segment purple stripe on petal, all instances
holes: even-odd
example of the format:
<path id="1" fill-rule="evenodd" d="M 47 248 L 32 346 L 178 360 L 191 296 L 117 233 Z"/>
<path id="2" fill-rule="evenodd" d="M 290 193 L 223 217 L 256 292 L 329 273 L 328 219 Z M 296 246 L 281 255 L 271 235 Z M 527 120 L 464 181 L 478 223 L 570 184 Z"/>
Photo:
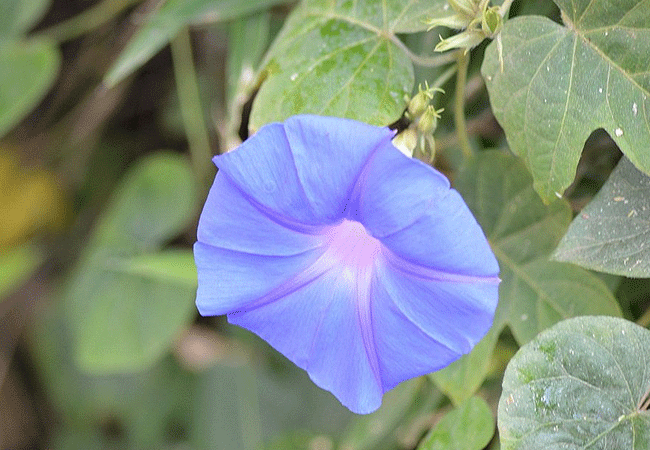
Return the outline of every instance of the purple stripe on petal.
<path id="1" fill-rule="evenodd" d="M 498 276 L 487 276 L 459 274 L 451 272 L 423 266 L 412 263 L 397 256 L 386 247 L 383 251 L 384 256 L 393 268 L 412 276 L 426 280 L 447 282 L 466 283 L 493 284 L 498 285 L 501 281 Z"/>
<path id="2" fill-rule="evenodd" d="M 368 357 L 362 334 L 354 293 L 356 280 L 341 281 L 343 277 L 340 268 L 334 268 L 309 283 L 281 298 L 252 310 L 229 315 L 229 321 L 255 332 L 300 367 L 306 370 L 317 385 L 332 392 L 347 408 L 358 413 L 370 413 L 379 407 L 383 393 Z"/>
<path id="3" fill-rule="evenodd" d="M 202 315 L 215 315 L 226 314 L 236 310 L 244 309 L 251 304 L 313 264 L 323 253 L 322 249 L 309 250 L 300 254 L 288 256 L 275 256 L 257 255 L 224 249 L 197 242 L 194 246 L 194 252 L 198 273 L 197 307 Z"/>
<path id="4" fill-rule="evenodd" d="M 234 185 L 238 187 L 244 195 L 256 203 L 273 212 L 277 217 L 284 218 L 289 221 L 312 225 L 322 225 L 322 221 L 316 217 L 309 204 L 297 174 L 290 147 L 282 124 L 270 124 L 247 140 L 235 150 L 213 158 L 215 163 L 222 173 L 228 177 Z"/>
<path id="5" fill-rule="evenodd" d="M 415 323 L 429 335 L 443 345 L 461 354 L 465 354 L 480 340 L 490 327 L 497 302 L 498 285 L 494 283 L 464 283 L 419 279 L 394 270 L 388 265 L 379 267 L 378 276 L 381 284 L 402 313 Z"/>
<path id="6" fill-rule="evenodd" d="M 344 216 L 349 198 L 349 194 L 367 162 L 375 151 L 390 142 L 394 133 L 387 128 L 379 128 L 355 121 L 337 118 L 304 115 L 292 117 L 285 122 L 285 128 L 299 179 L 309 202 L 316 214 L 323 222 L 334 223 Z"/>
<path id="7" fill-rule="evenodd" d="M 357 222 L 345 220 L 339 224 L 326 228 L 326 230 L 320 237 L 325 243 L 322 247 L 320 256 L 302 270 L 288 278 L 284 282 L 249 304 L 239 312 L 252 310 L 273 302 L 290 294 L 313 282 L 324 274 L 334 269 L 338 271 L 340 280 L 353 286 L 358 286 L 357 278 L 360 271 L 369 269 L 376 261 L 381 249 L 381 244 L 375 239 L 368 235 L 363 226 Z"/>
<path id="8" fill-rule="evenodd" d="M 225 175 L 219 173 L 216 177 L 205 204 L 198 226 L 197 237 L 200 242 L 230 250 L 254 254 L 276 256 L 298 254 L 324 245 L 325 240 L 322 234 L 323 227 L 292 227 L 291 224 L 281 223 L 281 219 L 274 220 L 255 206 L 251 202 L 242 192 L 233 185 Z"/>
<path id="9" fill-rule="evenodd" d="M 378 151 L 365 169 L 363 178 L 360 182 L 359 219 L 374 237 L 382 239 L 407 227 L 416 221 L 429 209 L 445 201 L 450 192 L 448 180 L 439 172 L 417 160 L 408 157 L 392 146 L 385 146 Z"/>
<path id="10" fill-rule="evenodd" d="M 414 264 L 457 274 L 493 277 L 499 272 L 498 264 L 480 227 L 459 194 L 450 188 L 447 179 L 434 169 L 416 160 L 409 159 L 393 147 L 377 153 L 366 170 L 360 201 L 360 220 L 368 230 L 396 255 Z"/>
<path id="11" fill-rule="evenodd" d="M 391 389 L 404 380 L 429 373 L 444 367 L 458 358 L 460 354 L 434 339 L 419 326 L 403 314 L 381 283 L 376 280 L 373 301 L 373 325 L 377 331 L 375 340 L 377 351 L 381 356 L 380 364 L 384 390 Z"/>

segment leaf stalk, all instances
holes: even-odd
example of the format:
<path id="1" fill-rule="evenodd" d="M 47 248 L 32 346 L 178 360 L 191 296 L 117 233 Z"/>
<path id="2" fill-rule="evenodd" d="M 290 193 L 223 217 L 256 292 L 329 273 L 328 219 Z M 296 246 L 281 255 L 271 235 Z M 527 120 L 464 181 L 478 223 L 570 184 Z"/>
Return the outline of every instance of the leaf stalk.
<path id="1" fill-rule="evenodd" d="M 467 74 L 469 63 L 469 53 L 461 49 L 456 52 L 457 63 L 456 84 L 454 107 L 454 122 L 456 129 L 457 136 L 462 152 L 464 161 L 468 161 L 472 157 L 474 153 L 470 143 L 464 109 L 465 91 L 467 80 Z"/>

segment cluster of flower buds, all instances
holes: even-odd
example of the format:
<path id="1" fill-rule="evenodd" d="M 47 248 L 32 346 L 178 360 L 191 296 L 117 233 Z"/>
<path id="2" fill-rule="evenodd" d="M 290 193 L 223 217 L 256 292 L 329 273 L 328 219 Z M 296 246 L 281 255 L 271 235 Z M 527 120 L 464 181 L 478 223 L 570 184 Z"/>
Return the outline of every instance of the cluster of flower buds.
<path id="1" fill-rule="evenodd" d="M 451 16 L 430 19 L 426 22 L 430 29 L 441 26 L 464 31 L 445 39 L 441 39 L 435 49 L 437 51 L 444 51 L 456 48 L 463 48 L 467 51 L 479 44 L 486 38 L 492 39 L 497 37 L 503 26 L 503 13 L 498 6 L 489 7 L 489 0 L 448 0 L 449 4 L 455 13 Z"/>
<path id="2" fill-rule="evenodd" d="M 433 136 L 440 114 L 444 109 L 436 109 L 431 103 L 436 92 L 445 93 L 442 89 L 435 87 L 431 88 L 425 81 L 425 88 L 419 87 L 419 91 L 414 97 L 409 100 L 405 116 L 411 122 L 408 128 L 396 136 L 393 140 L 393 144 L 401 151 L 408 156 L 412 156 L 416 150 L 423 155 L 428 155 L 431 162 L 435 155 L 435 142 Z"/>

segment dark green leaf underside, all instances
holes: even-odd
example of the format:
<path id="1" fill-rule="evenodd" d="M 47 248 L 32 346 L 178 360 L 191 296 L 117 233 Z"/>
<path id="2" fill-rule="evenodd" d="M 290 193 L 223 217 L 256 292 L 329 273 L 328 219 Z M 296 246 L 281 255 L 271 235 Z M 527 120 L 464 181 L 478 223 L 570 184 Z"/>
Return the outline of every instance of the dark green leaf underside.
<path id="1" fill-rule="evenodd" d="M 574 220 L 554 254 L 555 260 L 571 262 L 595 270 L 632 277 L 650 277 L 650 177 L 636 169 L 630 161 L 623 158 L 597 195 Z"/>

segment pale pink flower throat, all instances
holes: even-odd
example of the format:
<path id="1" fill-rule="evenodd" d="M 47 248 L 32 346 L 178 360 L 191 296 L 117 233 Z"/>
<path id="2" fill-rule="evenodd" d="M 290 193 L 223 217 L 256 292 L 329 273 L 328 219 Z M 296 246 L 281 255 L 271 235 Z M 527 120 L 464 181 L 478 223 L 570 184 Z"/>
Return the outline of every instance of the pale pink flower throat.
<path id="1" fill-rule="evenodd" d="M 328 249 L 326 254 L 330 258 L 336 260 L 331 262 L 339 264 L 347 268 L 365 269 L 372 265 L 381 251 L 381 245 L 380 241 L 370 235 L 362 224 L 356 221 L 344 219 L 342 223 L 333 227 L 326 233 L 328 240 Z"/>

